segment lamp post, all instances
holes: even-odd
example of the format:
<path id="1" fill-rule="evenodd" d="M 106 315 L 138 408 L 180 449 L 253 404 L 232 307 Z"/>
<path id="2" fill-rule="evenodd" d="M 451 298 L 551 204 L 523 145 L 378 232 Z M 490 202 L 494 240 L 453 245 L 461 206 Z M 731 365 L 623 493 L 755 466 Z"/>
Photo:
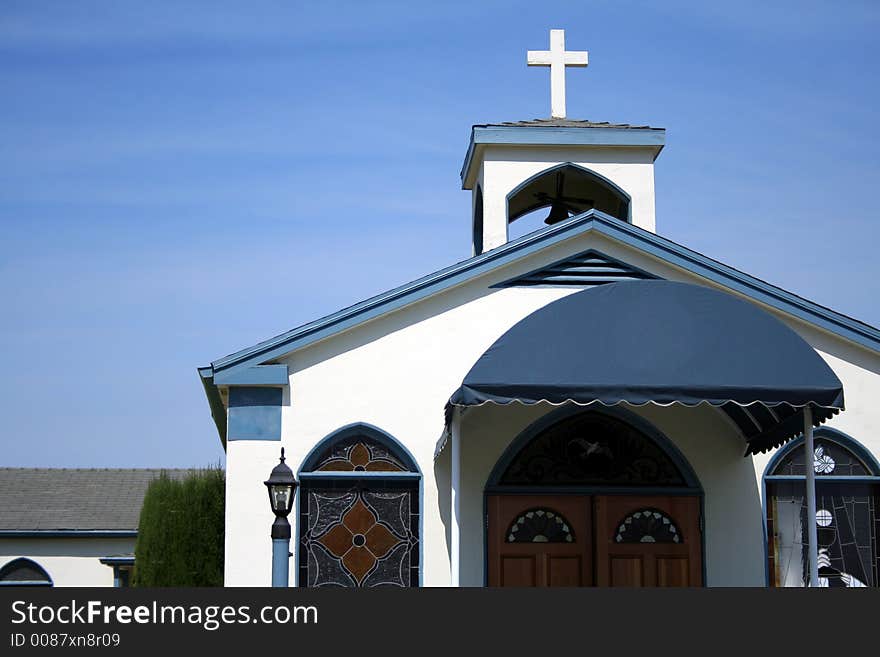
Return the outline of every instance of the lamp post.
<path id="1" fill-rule="evenodd" d="M 284 448 L 282 448 L 280 462 L 272 471 L 268 480 L 264 482 L 267 487 L 272 510 L 276 517 L 271 530 L 271 536 L 273 545 L 272 558 L 272 587 L 287 587 L 289 583 L 289 546 L 291 535 L 291 528 L 287 518 L 291 511 L 296 490 L 298 484 L 291 469 L 285 464 Z"/>

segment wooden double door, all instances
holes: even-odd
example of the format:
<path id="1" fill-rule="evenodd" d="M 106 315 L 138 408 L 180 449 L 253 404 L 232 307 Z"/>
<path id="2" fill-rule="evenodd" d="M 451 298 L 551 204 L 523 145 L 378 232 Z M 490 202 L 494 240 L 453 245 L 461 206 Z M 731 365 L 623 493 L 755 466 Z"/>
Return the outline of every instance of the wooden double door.
<path id="1" fill-rule="evenodd" d="M 702 586 L 702 541 L 700 531 L 700 499 L 696 496 L 579 495 L 574 494 L 527 495 L 488 495 L 488 582 L 490 586 L 626 586 L 639 587 Z"/>

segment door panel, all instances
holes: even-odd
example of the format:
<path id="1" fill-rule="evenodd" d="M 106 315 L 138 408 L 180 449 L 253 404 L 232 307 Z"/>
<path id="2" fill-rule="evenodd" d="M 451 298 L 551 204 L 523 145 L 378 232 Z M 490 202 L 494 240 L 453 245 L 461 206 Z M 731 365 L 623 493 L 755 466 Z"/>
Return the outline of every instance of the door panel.
<path id="1" fill-rule="evenodd" d="M 592 544 L 591 497 L 578 495 L 490 495 L 488 499 L 488 578 L 490 586 L 592 586 Z"/>
<path id="2" fill-rule="evenodd" d="M 550 555 L 548 558 L 548 586 L 581 586 L 584 564 L 581 555 L 561 556 L 556 556 Z"/>
<path id="3" fill-rule="evenodd" d="M 532 587 L 536 586 L 536 558 L 533 554 L 532 556 L 507 556 L 502 558 L 501 569 L 501 580 L 500 585 L 510 587 Z"/>
<path id="4" fill-rule="evenodd" d="M 643 569 L 644 565 L 642 555 L 637 555 L 627 556 L 621 555 L 611 556 L 609 565 L 610 577 L 610 586 L 624 586 L 639 587 L 643 586 Z"/>
<path id="5" fill-rule="evenodd" d="M 661 587 L 682 587 L 691 586 L 689 577 L 688 558 L 679 556 L 657 556 L 656 560 L 657 572 L 657 585 Z"/>
<path id="6" fill-rule="evenodd" d="M 622 586 L 633 587 L 702 586 L 702 539 L 700 529 L 700 499 L 695 496 L 594 496 L 572 494 L 566 495 L 488 495 L 488 580 L 490 586 Z"/>
<path id="7" fill-rule="evenodd" d="M 596 496 L 594 500 L 596 524 L 596 582 L 598 586 L 702 586 L 700 515 L 699 498 L 690 496 Z"/>

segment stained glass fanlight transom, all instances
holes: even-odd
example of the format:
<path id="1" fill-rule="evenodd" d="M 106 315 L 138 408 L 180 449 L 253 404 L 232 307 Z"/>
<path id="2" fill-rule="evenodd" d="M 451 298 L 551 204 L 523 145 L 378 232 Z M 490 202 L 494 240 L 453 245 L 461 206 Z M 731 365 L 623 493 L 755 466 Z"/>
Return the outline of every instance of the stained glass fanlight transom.
<path id="1" fill-rule="evenodd" d="M 837 432 L 832 436 L 817 436 L 810 465 L 816 475 L 816 516 L 808 519 L 805 495 L 804 446 L 802 442 L 784 452 L 767 476 L 769 557 L 771 585 L 802 587 L 809 581 L 808 552 L 805 546 L 808 523 L 816 523 L 818 544 L 819 584 L 824 587 L 851 587 L 880 586 L 880 556 L 878 552 L 878 537 L 880 533 L 880 478 L 869 457 L 862 456 L 863 448 L 854 444 L 850 446 L 848 438 Z"/>
<path id="2" fill-rule="evenodd" d="M 345 436 L 325 444 L 309 459 L 311 476 L 302 478 L 299 514 L 299 585 L 311 587 L 410 587 L 419 585 L 419 530 L 420 522 L 419 493 L 420 479 L 410 464 L 411 460 L 390 440 L 374 435 L 350 432 Z"/>
<path id="3" fill-rule="evenodd" d="M 826 440 L 817 437 L 814 447 L 815 449 L 812 461 L 812 466 L 816 476 L 868 476 L 874 474 L 864 462 L 855 453 L 836 441 Z M 773 475 L 804 476 L 804 448 L 802 444 L 788 452 L 779 462 L 773 470 Z"/>
<path id="4" fill-rule="evenodd" d="M 681 543 L 683 539 L 675 522 L 667 515 L 657 509 L 641 509 L 626 516 L 618 527 L 614 539 L 615 543 Z"/>
<path id="5" fill-rule="evenodd" d="M 315 471 L 326 471 L 402 472 L 409 470 L 402 461 L 387 446 L 375 439 L 365 436 L 352 436 L 332 443 L 319 458 Z"/>
<path id="6" fill-rule="evenodd" d="M 559 422 L 546 429 L 533 438 L 516 454 L 498 481 L 500 486 L 543 485 L 618 485 L 687 486 L 684 476 L 665 451 L 649 437 L 631 425 L 605 413 L 585 412 Z"/>
<path id="7" fill-rule="evenodd" d="M 527 510 L 518 516 L 510 525 L 505 539 L 507 543 L 573 543 L 575 539 L 569 522 L 559 513 L 549 508 L 537 508 Z"/>

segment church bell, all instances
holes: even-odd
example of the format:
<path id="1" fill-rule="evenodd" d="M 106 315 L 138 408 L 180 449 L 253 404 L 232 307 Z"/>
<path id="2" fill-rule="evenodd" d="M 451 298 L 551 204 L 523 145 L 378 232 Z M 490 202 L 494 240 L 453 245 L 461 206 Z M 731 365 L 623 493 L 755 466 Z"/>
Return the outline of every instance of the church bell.
<path id="1" fill-rule="evenodd" d="M 566 219 L 570 216 L 566 206 L 561 202 L 557 200 L 552 203 L 550 211 L 544 222 L 546 225 L 552 225 Z"/>

